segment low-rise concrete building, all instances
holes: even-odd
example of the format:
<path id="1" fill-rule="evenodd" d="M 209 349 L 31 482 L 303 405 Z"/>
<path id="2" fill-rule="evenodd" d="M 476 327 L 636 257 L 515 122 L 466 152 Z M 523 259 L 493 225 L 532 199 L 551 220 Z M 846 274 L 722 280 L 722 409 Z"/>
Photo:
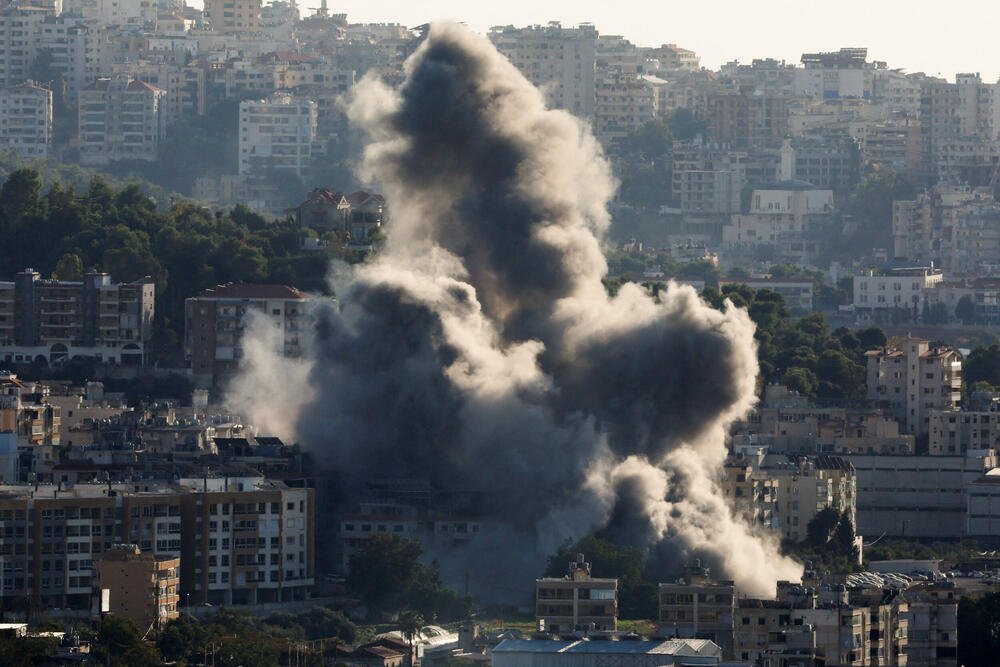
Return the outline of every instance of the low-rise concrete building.
<path id="1" fill-rule="evenodd" d="M 560 578 L 543 578 L 536 580 L 535 591 L 536 618 L 540 630 L 555 633 L 563 633 L 581 630 L 608 631 L 617 631 L 618 595 L 618 580 L 608 578 L 592 578 L 591 573 L 591 564 L 585 561 L 583 554 L 579 554 L 574 562 L 569 563 L 567 576 Z"/>
<path id="2" fill-rule="evenodd" d="M 151 627 L 159 628 L 168 621 L 178 617 L 180 558 L 158 557 L 150 553 L 143 553 L 137 544 L 115 544 L 106 552 L 97 556 L 93 562 L 94 574 L 93 582 L 97 599 L 103 601 L 103 591 L 108 590 L 109 612 L 132 620 L 142 630 Z"/>

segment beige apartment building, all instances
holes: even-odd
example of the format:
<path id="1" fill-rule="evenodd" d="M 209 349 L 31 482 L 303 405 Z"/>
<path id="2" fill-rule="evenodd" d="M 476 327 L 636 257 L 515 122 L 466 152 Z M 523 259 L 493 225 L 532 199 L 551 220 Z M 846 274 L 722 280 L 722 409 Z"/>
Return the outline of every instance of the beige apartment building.
<path id="1" fill-rule="evenodd" d="M 508 58 L 531 83 L 542 90 L 550 106 L 566 110 L 581 118 L 593 118 L 595 113 L 596 93 L 596 65 L 598 32 L 592 24 L 582 24 L 575 28 L 565 28 L 556 21 L 543 26 L 537 25 L 529 27 L 498 26 L 490 29 L 489 38 L 500 52 Z"/>
<path id="2" fill-rule="evenodd" d="M 314 501 L 312 489 L 292 488 L 258 477 L 205 477 L 168 484 L 152 480 L 130 483 L 59 485 L 0 485 L 0 557 L 3 598 L 10 609 L 91 609 L 95 561 L 118 544 L 136 544 L 143 554 L 180 559 L 180 592 L 186 604 L 252 604 L 304 599 L 314 582 Z"/>
<path id="3" fill-rule="evenodd" d="M 733 622 L 736 597 L 734 583 L 730 581 L 712 581 L 708 568 L 702 569 L 697 561 L 688 569 L 686 577 L 674 583 L 659 583 L 659 630 L 662 635 L 670 637 L 710 639 L 722 648 L 724 660 L 733 654 Z"/>
<path id="4" fill-rule="evenodd" d="M 13 152 L 24 158 L 34 158 L 43 159 L 48 157 L 52 139 L 52 91 L 31 82 L 26 82 L 19 85 L 0 89 L 0 150 Z"/>
<path id="5" fill-rule="evenodd" d="M 256 32 L 261 29 L 262 0 L 205 0 L 204 7 L 204 18 L 215 31 L 231 33 L 239 33 Z"/>
<path id="6" fill-rule="evenodd" d="M 569 564 L 567 576 L 560 578 L 544 578 L 536 580 L 535 591 L 536 619 L 539 630 L 554 633 L 566 633 L 580 630 L 617 631 L 618 593 L 618 579 L 592 578 L 591 573 L 591 564 L 585 561 L 583 554 L 578 554 L 577 559 Z"/>
<path id="7" fill-rule="evenodd" d="M 81 90 L 78 101 L 80 156 L 81 164 L 101 165 L 120 160 L 155 160 L 160 142 L 165 135 L 167 116 L 165 91 L 125 74 L 116 74 L 109 78 L 101 78 Z"/>
<path id="8" fill-rule="evenodd" d="M 856 519 L 856 492 L 857 478 L 855 470 L 849 459 L 836 456 L 819 455 L 814 458 L 804 458 L 793 461 L 768 461 L 762 473 L 775 480 L 777 501 L 775 511 L 780 534 L 785 539 L 800 542 L 806 539 L 808 523 L 823 509 L 830 507 L 841 513 L 847 512 L 853 523 Z"/>
<path id="9" fill-rule="evenodd" d="M 959 355 L 955 350 L 945 347 L 931 349 L 929 341 L 908 336 L 900 347 L 887 347 L 867 352 L 867 398 L 892 411 L 905 432 L 919 436 L 929 433 L 931 414 L 935 411 L 956 411 L 961 398 L 962 379 Z"/>
<path id="10" fill-rule="evenodd" d="M 168 621 L 178 617 L 180 558 L 158 557 L 149 553 L 143 553 L 137 544 L 113 544 L 111 549 L 94 559 L 94 574 L 93 583 L 98 601 L 102 600 L 102 590 L 108 590 L 108 612 L 130 619 L 142 630 L 151 627 L 159 628 Z"/>

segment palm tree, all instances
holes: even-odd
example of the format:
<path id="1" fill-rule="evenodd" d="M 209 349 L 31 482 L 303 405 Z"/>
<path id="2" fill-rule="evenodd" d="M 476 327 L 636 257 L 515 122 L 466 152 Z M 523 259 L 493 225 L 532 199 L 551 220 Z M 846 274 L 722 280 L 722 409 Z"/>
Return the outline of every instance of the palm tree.
<path id="1" fill-rule="evenodd" d="M 414 663 L 414 640 L 420 633 L 424 625 L 424 618 L 419 612 L 408 610 L 400 613 L 398 621 L 402 635 L 408 641 L 410 654 L 408 664 L 411 665 Z"/>

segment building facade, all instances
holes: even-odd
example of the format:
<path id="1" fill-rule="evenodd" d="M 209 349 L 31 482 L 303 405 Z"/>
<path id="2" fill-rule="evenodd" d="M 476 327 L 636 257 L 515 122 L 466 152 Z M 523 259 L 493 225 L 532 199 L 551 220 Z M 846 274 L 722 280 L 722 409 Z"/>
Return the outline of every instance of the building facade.
<path id="1" fill-rule="evenodd" d="M 0 150 L 11 151 L 24 158 L 44 159 L 48 157 L 52 140 L 52 92 L 31 82 L 27 82 L 16 86 L 0 89 Z"/>
<path id="2" fill-rule="evenodd" d="M 91 165 L 101 165 L 120 160 L 135 160 L 154 161 L 157 156 L 157 151 L 166 129 L 165 91 L 125 75 L 116 75 L 110 78 L 99 79 L 82 90 L 78 100 L 80 157 L 81 163 Z"/>
<path id="3" fill-rule="evenodd" d="M 310 163 L 317 129 L 317 105 L 315 101 L 295 99 L 291 94 L 277 93 L 263 99 L 240 102 L 239 119 L 239 175 L 254 173 L 262 175 L 271 170 L 284 170 L 291 171 L 300 176 Z"/>
<path id="4" fill-rule="evenodd" d="M 303 339 L 309 323 L 308 306 L 313 297 L 294 288 L 282 285 L 246 285 L 226 284 L 208 290 L 185 300 L 185 357 L 190 363 L 194 375 L 208 378 L 229 375 L 235 372 L 243 355 L 242 338 L 245 327 L 245 318 L 249 312 L 255 311 L 270 319 L 279 328 L 283 353 L 289 357 L 301 356 Z"/>
<path id="5" fill-rule="evenodd" d="M 962 381 L 961 364 L 958 353 L 950 348 L 930 348 L 929 340 L 907 337 L 901 347 L 887 347 L 867 352 L 867 398 L 882 407 L 892 411 L 904 432 L 920 436 L 929 433 L 931 414 L 935 411 L 956 411 L 961 398 Z"/>
<path id="6" fill-rule="evenodd" d="M 180 558 L 157 557 L 149 553 L 143 553 L 137 544 L 113 544 L 110 550 L 96 556 L 93 562 L 93 583 L 98 600 L 102 601 L 102 591 L 107 589 L 109 605 L 106 611 L 130 619 L 143 631 L 150 627 L 160 628 L 163 624 L 178 617 Z"/>
<path id="7" fill-rule="evenodd" d="M 601 579 L 591 577 L 591 565 L 580 553 L 574 562 L 569 563 L 568 574 L 561 578 L 543 578 L 535 581 L 536 619 L 540 630 L 553 633 L 567 633 L 580 630 L 617 631 L 618 595 L 618 579 Z"/>
<path id="8" fill-rule="evenodd" d="M 151 280 L 144 279 L 130 283 L 112 283 L 110 275 L 102 273 L 88 273 L 82 281 L 43 280 L 38 272 L 30 268 L 18 273 L 13 282 L 0 282 L 0 357 L 12 362 L 64 363 L 75 356 L 87 357 L 103 363 L 123 365 L 143 365 L 153 326 L 155 287 Z"/>

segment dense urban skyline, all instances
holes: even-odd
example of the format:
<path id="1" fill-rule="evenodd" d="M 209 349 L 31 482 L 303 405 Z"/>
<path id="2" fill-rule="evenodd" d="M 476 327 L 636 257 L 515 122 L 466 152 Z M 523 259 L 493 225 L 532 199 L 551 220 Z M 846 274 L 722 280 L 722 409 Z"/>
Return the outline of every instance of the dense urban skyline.
<path id="1" fill-rule="evenodd" d="M 491 26 L 541 24 L 557 19 L 565 25 L 592 22 L 602 34 L 620 34 L 641 46 L 675 43 L 698 52 L 703 66 L 712 69 L 735 59 L 749 64 L 754 58 L 774 58 L 796 64 L 803 52 L 834 50 L 842 46 L 868 47 L 872 59 L 886 61 L 890 67 L 953 78 L 956 72 L 980 72 L 985 80 L 994 82 L 1000 74 L 1000 65 L 990 62 L 982 47 L 990 42 L 993 20 L 1000 17 L 1000 8 L 989 2 L 966 0 L 930 7 L 898 0 L 874 3 L 851 0 L 838 4 L 835 13 L 822 4 L 775 0 L 764 3 L 723 2 L 652 6 L 633 0 L 611 3 L 561 1 L 542 3 L 520 0 L 499 4 L 472 4 L 456 0 L 433 0 L 416 4 L 393 0 L 374 3 L 348 0 L 329 4 L 330 12 L 346 13 L 352 22 L 399 22 L 411 27 L 435 20 L 462 21 L 484 35 Z M 304 15 L 320 4 L 317 0 L 309 0 L 300 5 Z"/>

